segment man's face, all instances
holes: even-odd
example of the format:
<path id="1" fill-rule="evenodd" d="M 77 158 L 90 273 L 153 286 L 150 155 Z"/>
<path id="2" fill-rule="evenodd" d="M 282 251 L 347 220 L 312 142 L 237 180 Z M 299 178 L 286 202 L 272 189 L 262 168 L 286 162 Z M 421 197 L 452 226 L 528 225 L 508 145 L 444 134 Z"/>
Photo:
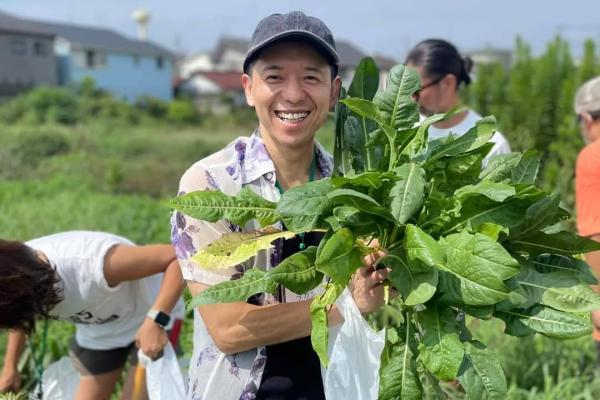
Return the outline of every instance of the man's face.
<path id="1" fill-rule="evenodd" d="M 244 75 L 243 80 L 247 101 L 250 106 L 254 106 L 260 123 L 262 136 L 267 135 L 275 142 L 293 147 L 313 140 L 317 131 L 325 122 L 330 110 L 336 103 L 341 82 L 338 76 L 332 83 L 330 67 L 325 58 L 310 46 L 296 42 L 281 41 L 265 48 L 255 62 L 250 76 Z"/>
<path id="2" fill-rule="evenodd" d="M 449 101 L 449 96 L 453 90 L 452 87 L 452 83 L 447 81 L 450 76 L 448 76 L 436 82 L 437 79 L 426 75 L 423 67 L 415 66 L 408 62 L 407 67 L 413 68 L 417 70 L 421 77 L 423 89 L 420 89 L 418 101 L 420 114 L 426 117 L 429 117 L 435 114 L 445 113 L 449 110 L 447 104 Z"/>

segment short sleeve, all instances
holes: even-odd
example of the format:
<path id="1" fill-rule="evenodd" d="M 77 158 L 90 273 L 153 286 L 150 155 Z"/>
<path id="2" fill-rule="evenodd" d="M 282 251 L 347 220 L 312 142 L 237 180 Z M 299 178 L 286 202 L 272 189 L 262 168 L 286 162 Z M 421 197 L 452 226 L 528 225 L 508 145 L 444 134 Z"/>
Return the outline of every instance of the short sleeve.
<path id="1" fill-rule="evenodd" d="M 577 216 L 577 223 L 579 234 L 583 236 L 590 236 L 600 234 L 600 143 L 595 143 L 584 148 L 578 157 L 576 171 L 576 194 Z"/>
<path id="2" fill-rule="evenodd" d="M 496 132 L 492 138 L 491 141 L 495 143 L 495 145 L 487 156 L 489 158 L 496 155 L 510 153 L 511 151 L 510 145 L 502 133 Z"/>
<path id="3" fill-rule="evenodd" d="M 240 272 L 235 268 L 224 270 L 209 270 L 201 267 L 190 260 L 197 251 L 205 247 L 225 234 L 231 233 L 233 228 L 229 221 L 224 220 L 216 223 L 211 223 L 193 218 L 176 211 L 171 215 L 171 237 L 182 272 L 184 279 L 198 282 L 209 285 L 213 285 L 233 278 Z M 216 190 L 218 186 L 209 172 L 203 168 L 195 165 L 184 174 L 180 182 L 179 195 L 183 195 L 194 191 L 205 190 Z"/>

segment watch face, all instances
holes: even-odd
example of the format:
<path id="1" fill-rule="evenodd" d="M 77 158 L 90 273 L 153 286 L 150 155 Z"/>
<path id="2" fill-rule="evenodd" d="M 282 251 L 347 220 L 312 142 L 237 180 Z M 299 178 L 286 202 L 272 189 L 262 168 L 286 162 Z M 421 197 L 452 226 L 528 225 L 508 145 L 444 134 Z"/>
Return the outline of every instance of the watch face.
<path id="1" fill-rule="evenodd" d="M 156 323 L 164 327 L 165 326 L 169 323 L 170 317 L 170 316 L 162 312 L 159 312 L 156 317 L 155 320 Z"/>

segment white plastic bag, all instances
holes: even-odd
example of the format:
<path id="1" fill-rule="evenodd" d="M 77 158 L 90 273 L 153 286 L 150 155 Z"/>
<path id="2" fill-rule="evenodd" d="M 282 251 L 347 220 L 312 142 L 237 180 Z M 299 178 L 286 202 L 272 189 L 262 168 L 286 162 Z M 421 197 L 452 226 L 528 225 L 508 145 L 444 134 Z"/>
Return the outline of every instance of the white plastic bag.
<path id="1" fill-rule="evenodd" d="M 336 302 L 339 311 L 345 319 L 344 323 L 330 329 L 328 352 L 329 358 L 329 365 L 327 369 L 323 368 L 322 373 L 326 400 L 376 400 L 378 396 L 380 359 L 385 345 L 383 331 L 379 334 L 372 330 L 361 314 L 348 288 L 346 288 Z"/>
<path id="2" fill-rule="evenodd" d="M 80 382 L 80 374 L 74 367 L 70 358 L 68 357 L 63 357 L 58 361 L 45 368 L 42 379 L 43 385 L 43 400 L 73 400 Z"/>
<path id="3" fill-rule="evenodd" d="M 139 360 L 146 369 L 146 382 L 150 400 L 185 400 L 187 391 L 177 357 L 170 343 L 167 343 L 163 351 L 163 356 L 156 361 L 152 361 L 139 350 L 138 355 Z"/>

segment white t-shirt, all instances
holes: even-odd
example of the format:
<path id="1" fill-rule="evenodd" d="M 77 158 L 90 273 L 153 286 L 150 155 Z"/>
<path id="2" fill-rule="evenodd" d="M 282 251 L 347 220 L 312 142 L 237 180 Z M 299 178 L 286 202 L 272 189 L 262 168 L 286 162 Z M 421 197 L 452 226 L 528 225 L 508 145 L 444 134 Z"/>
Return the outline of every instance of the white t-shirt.
<path id="1" fill-rule="evenodd" d="M 85 348 L 100 350 L 110 349 L 128 346 L 135 340 L 135 336 L 158 293 L 161 283 L 163 274 L 157 274 L 140 280 L 123 282 L 114 287 L 109 287 L 103 272 L 105 255 L 113 246 L 122 244 L 136 246 L 130 240 L 115 235 L 99 232 L 72 231 L 39 238 L 26 243 L 29 247 L 43 252 L 56 270 L 60 280 L 58 284 L 63 300 L 51 310 L 50 315 L 60 320 L 72 322 L 77 325 L 76 339 L 79 345 Z M 172 320 L 183 317 L 183 302 L 181 298 L 172 314 Z"/>
<path id="2" fill-rule="evenodd" d="M 474 127 L 476 122 L 483 118 L 473 110 L 469 110 L 465 119 L 460 123 L 452 128 L 442 129 L 437 128 L 434 126 L 430 126 L 429 131 L 429 141 L 448 137 L 449 133 L 451 132 L 456 135 L 461 136 L 468 132 L 468 130 Z M 492 157 L 492 156 L 511 152 L 510 145 L 506 139 L 500 132 L 496 132 L 490 141 L 496 143 L 486 158 Z"/>

